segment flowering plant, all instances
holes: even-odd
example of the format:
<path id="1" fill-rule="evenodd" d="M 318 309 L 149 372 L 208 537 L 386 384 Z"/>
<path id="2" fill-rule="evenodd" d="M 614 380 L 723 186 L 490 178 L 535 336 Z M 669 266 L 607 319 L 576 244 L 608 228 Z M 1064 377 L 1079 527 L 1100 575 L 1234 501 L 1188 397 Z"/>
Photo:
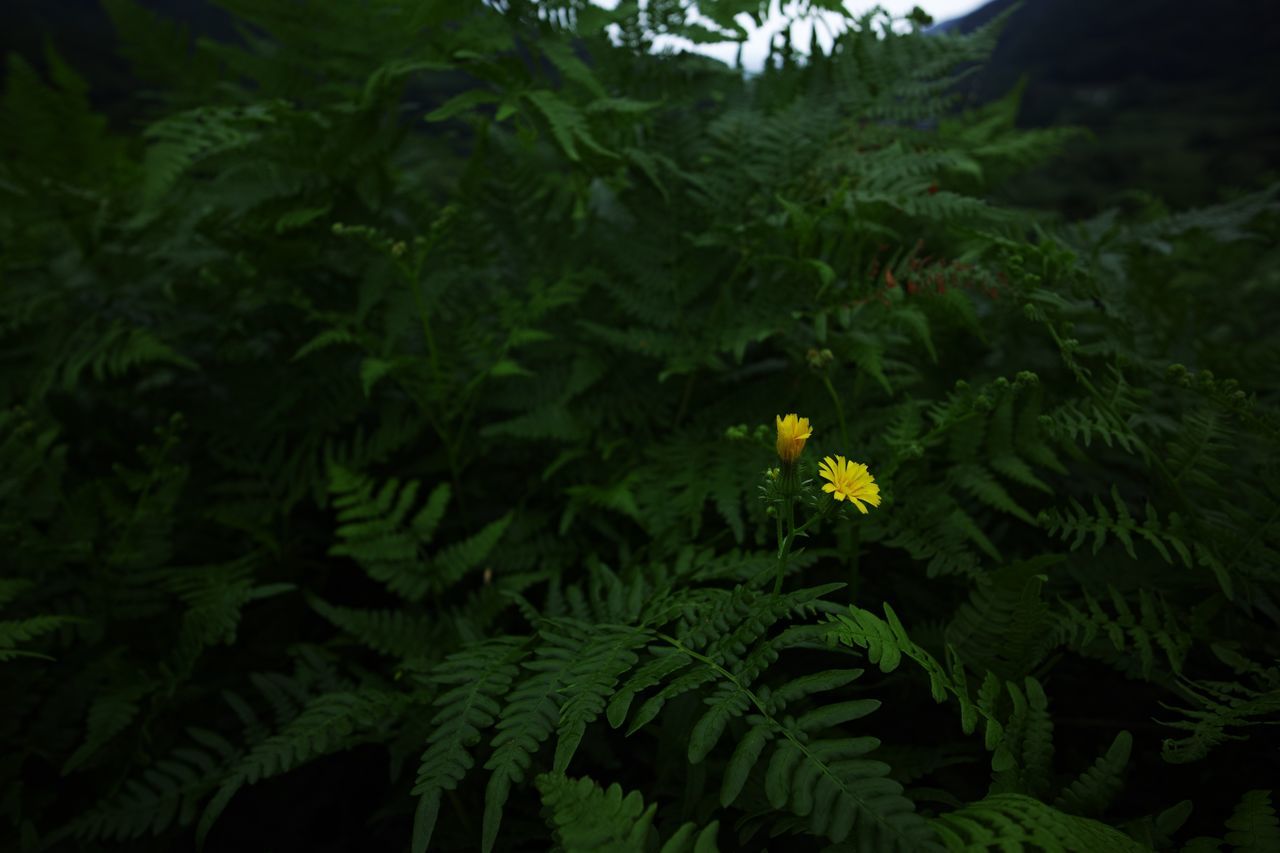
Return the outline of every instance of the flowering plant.
<path id="1" fill-rule="evenodd" d="M 776 416 L 776 450 L 782 466 L 766 470 L 762 495 L 776 521 L 777 537 L 777 573 L 774 586 L 775 595 L 780 593 L 787 562 L 794 543 L 807 529 L 827 516 L 838 503 L 846 501 L 864 515 L 868 513 L 867 506 L 877 507 L 881 504 L 880 490 L 866 464 L 849 461 L 842 455 L 824 457 L 818 469 L 819 475 L 827 481 L 819 493 L 811 489 L 812 480 L 800 480 L 798 472 L 798 463 L 806 442 L 813 434 L 809 419 L 792 414 Z M 815 509 L 814 514 L 800 525 L 796 524 L 795 503 L 806 495 Z M 820 500 L 820 494 L 832 495 L 830 500 Z"/>

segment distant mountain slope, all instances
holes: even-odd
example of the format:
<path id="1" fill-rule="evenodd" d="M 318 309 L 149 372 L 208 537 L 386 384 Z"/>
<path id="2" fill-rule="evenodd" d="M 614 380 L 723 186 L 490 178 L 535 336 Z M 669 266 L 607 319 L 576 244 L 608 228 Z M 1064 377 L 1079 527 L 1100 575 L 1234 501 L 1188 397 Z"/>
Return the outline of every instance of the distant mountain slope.
<path id="1" fill-rule="evenodd" d="M 129 72 L 129 65 L 118 52 L 116 31 L 104 6 L 105 0 L 0 0 L 0 53 L 4 53 L 4 62 L 0 62 L 0 81 L 4 78 L 11 53 L 41 68 L 46 41 L 91 85 L 91 100 L 98 109 L 109 109 L 133 97 L 136 82 Z M 236 34 L 231 15 L 208 0 L 137 0 L 139 6 L 178 25 L 195 36 L 225 41 L 234 40 Z"/>
<path id="2" fill-rule="evenodd" d="M 1072 123 L 1085 125 L 1098 135 L 1097 143 L 1075 148 L 1053 173 L 1040 176 L 1050 182 L 1070 175 L 1073 186 L 1055 202 L 1083 212 L 1109 192 L 1129 186 L 1147 190 L 1178 206 L 1213 201 L 1226 190 L 1257 186 L 1280 177 L 1280 3 L 1264 0 L 1023 0 L 1008 20 L 996 51 L 973 85 L 980 101 L 999 96 L 1027 76 L 1021 119 L 1026 124 Z M 995 0 L 966 16 L 933 29 L 969 31 L 1017 4 L 1012 0 Z"/>
<path id="3" fill-rule="evenodd" d="M 1006 94 L 1024 75 L 1028 78 L 1020 120 L 1028 125 L 1079 124 L 1096 132 L 1096 142 L 1075 146 L 1060 163 L 1013 188 L 1013 201 L 1053 205 L 1071 214 L 1089 214 L 1119 189 L 1144 189 L 1179 207 L 1214 201 L 1234 188 L 1253 188 L 1280 177 L 1280 0 L 1022 0 L 1009 19 L 991 61 L 974 80 L 972 94 L 980 101 Z M 48 37 L 91 83 L 95 104 L 107 109 L 128 99 L 136 85 L 115 49 L 115 34 L 99 0 L 0 0 L 0 50 L 20 52 L 40 64 L 41 43 Z M 141 0 L 142 4 L 202 36 L 223 39 L 235 37 L 228 15 L 206 0 Z M 1013 0 L 994 0 L 966 16 L 934 26 L 932 31 L 969 31 L 1018 4 Z"/>

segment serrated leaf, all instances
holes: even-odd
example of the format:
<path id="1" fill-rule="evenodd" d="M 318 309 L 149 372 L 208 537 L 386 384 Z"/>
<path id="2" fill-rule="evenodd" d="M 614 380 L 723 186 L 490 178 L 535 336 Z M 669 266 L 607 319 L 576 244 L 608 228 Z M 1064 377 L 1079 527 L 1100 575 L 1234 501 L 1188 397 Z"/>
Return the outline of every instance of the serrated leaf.
<path id="1" fill-rule="evenodd" d="M 470 110 L 477 106 L 484 104 L 499 103 L 502 99 L 495 93 L 480 89 L 471 89 L 452 98 L 440 107 L 427 114 L 424 118 L 426 122 L 439 122 L 447 120 L 459 114 Z"/>
<path id="2" fill-rule="evenodd" d="M 370 396 L 373 389 L 379 381 L 388 375 L 395 367 L 394 363 L 383 359 L 370 357 L 363 360 L 360 369 L 360 377 L 363 391 L 366 397 Z"/>
<path id="3" fill-rule="evenodd" d="M 506 358 L 499 361 L 489 369 L 489 374 L 494 377 L 521 376 L 533 376 L 533 372 L 523 367 L 513 359 Z"/>
<path id="4" fill-rule="evenodd" d="M 728 807 L 737 799 L 751 771 L 758 761 L 761 753 L 769 740 L 769 731 L 766 725 L 758 724 L 750 729 L 745 737 L 740 740 L 724 770 L 720 795 L 721 806 Z"/>
<path id="5" fill-rule="evenodd" d="M 877 710 L 883 704 L 877 699 L 862 699 L 822 706 L 801 716 L 797 722 L 798 727 L 808 732 L 838 725 L 867 716 Z"/>

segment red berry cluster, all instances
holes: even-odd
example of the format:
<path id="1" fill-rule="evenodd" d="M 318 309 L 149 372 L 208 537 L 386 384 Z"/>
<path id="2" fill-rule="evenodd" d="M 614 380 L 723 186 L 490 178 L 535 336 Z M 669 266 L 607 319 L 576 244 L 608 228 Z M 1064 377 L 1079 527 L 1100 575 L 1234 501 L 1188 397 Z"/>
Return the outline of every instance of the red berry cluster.
<path id="1" fill-rule="evenodd" d="M 970 264 L 924 254 L 924 241 L 920 238 L 912 249 L 904 263 L 899 263 L 897 275 L 888 265 L 882 266 L 882 256 L 891 248 L 886 244 L 879 244 L 866 279 L 875 286 L 883 279 L 883 287 L 867 296 L 850 302 L 850 306 L 875 301 L 888 305 L 889 301 L 886 291 L 901 288 L 910 296 L 926 296 L 943 295 L 950 289 L 964 289 L 998 300 L 1000 288 L 1007 284 L 1007 278 L 1002 271 L 993 275 Z"/>

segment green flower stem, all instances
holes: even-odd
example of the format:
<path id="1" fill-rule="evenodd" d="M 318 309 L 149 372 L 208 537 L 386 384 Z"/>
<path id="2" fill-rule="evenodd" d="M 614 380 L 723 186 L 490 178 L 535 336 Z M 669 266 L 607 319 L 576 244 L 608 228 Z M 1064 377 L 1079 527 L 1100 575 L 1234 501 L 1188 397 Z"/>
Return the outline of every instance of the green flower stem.
<path id="1" fill-rule="evenodd" d="M 777 542 L 780 555 L 781 554 L 784 536 L 783 529 L 783 517 L 781 511 L 776 511 L 775 514 Z"/>
<path id="2" fill-rule="evenodd" d="M 788 533 L 783 538 L 782 531 L 781 512 L 778 517 L 778 527 L 779 543 L 777 569 L 773 593 L 775 596 L 780 595 L 787 561 L 794 541 L 802 532 L 821 517 L 821 513 L 813 515 L 799 527 L 795 526 L 794 509 L 795 497 L 787 499 L 786 509 Z"/>
<path id="3" fill-rule="evenodd" d="M 851 601 L 856 600 L 856 596 L 860 582 L 860 571 L 859 567 L 860 557 L 860 537 L 861 526 L 855 524 L 844 528 L 847 532 L 847 540 L 849 557 L 850 587 Z"/>
<path id="4" fill-rule="evenodd" d="M 824 372 L 821 377 L 824 385 L 832 401 L 835 408 L 843 447 L 848 447 L 850 443 L 847 431 L 845 417 L 843 407 L 838 394 L 835 389 L 828 374 Z"/>

